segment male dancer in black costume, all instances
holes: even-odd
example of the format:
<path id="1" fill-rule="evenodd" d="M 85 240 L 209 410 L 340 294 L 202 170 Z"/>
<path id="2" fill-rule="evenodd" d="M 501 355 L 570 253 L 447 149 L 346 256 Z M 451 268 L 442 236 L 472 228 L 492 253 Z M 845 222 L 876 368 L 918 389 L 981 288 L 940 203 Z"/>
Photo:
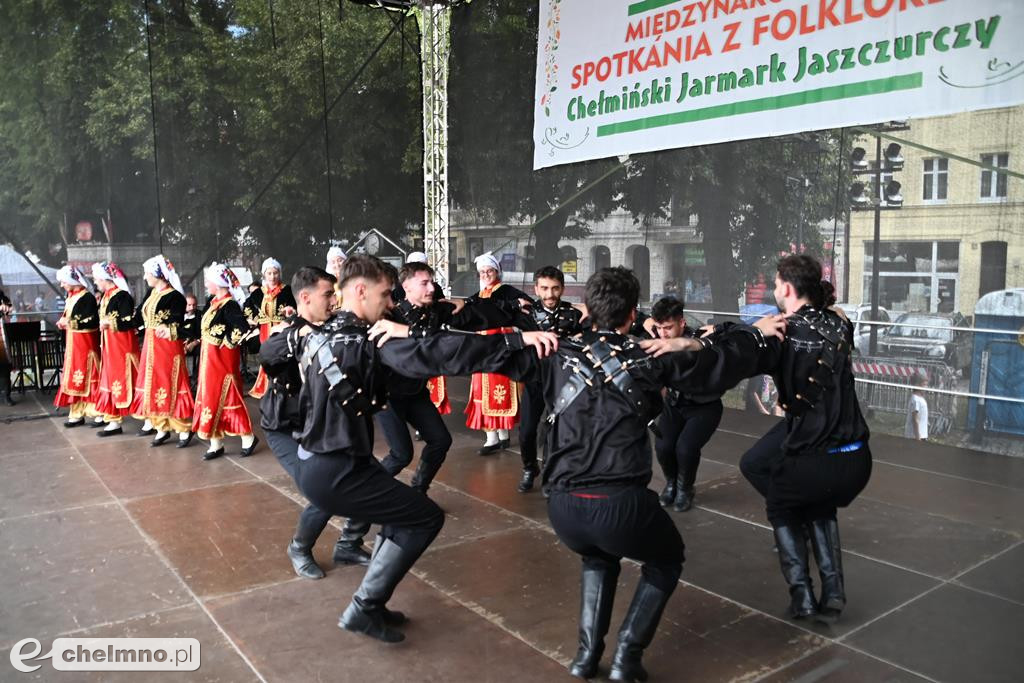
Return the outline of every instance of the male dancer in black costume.
<path id="1" fill-rule="evenodd" d="M 872 459 L 868 444 L 869 432 L 856 396 L 851 361 L 853 335 L 851 323 L 829 307 L 834 303 L 831 283 L 821 281 L 822 270 L 819 263 L 807 255 L 790 255 L 779 261 L 774 294 L 787 319 L 786 342 L 770 344 L 765 371 L 773 376 L 785 417 L 741 458 L 741 472 L 766 500 L 766 513 L 773 527 L 781 568 L 791 594 L 790 615 L 796 619 L 810 617 L 827 624 L 836 622 L 846 603 L 836 508 L 848 506 L 865 487 L 871 475 Z M 809 567 L 807 543 L 809 535 L 822 583 L 820 598 L 815 600 Z"/>
<path id="2" fill-rule="evenodd" d="M 284 469 L 295 479 L 297 474 L 299 444 L 293 434 L 303 427 L 297 399 L 302 383 L 297 360 L 286 342 L 289 331 L 294 332 L 306 324 L 306 319 L 325 319 L 334 303 L 333 288 L 322 302 L 315 299 L 315 284 L 320 281 L 328 281 L 333 285 L 336 278 L 320 268 L 306 267 L 296 273 L 292 282 L 292 290 L 304 293 L 296 302 L 297 316 L 275 326 L 261 351 L 261 360 L 265 368 L 273 368 L 269 390 L 260 398 L 261 424 L 271 449 Z M 287 554 L 297 575 L 304 578 L 319 579 L 325 575 L 313 556 L 313 547 L 327 525 L 332 515 L 309 503 L 302 511 L 292 539 L 287 548 Z M 368 564 L 371 557 L 362 545 L 369 526 L 348 519 L 333 550 L 334 565 Z"/>
<path id="3" fill-rule="evenodd" d="M 684 348 L 695 352 L 661 355 L 668 340 L 637 341 L 626 334 L 635 320 L 640 284 L 632 272 L 623 268 L 606 268 L 595 273 L 587 282 L 585 298 L 592 329 L 583 332 L 580 342 L 561 339 L 558 354 L 542 361 L 528 354 L 518 354 L 506 372 L 511 378 L 542 383 L 544 396 L 551 409 L 547 459 L 543 473 L 551 523 L 559 538 L 582 558 L 581 601 L 578 651 L 569 672 L 587 679 L 596 675 L 610 621 L 621 558 L 626 557 L 643 562 L 642 576 L 620 631 L 610 674 L 611 680 L 632 681 L 647 679 L 641 660 L 681 573 L 685 550 L 678 530 L 647 486 L 651 477 L 651 459 L 647 428 L 662 410 L 661 388 L 725 390 L 756 371 L 765 334 L 780 334 L 781 320 L 766 320 L 756 328 L 741 326 L 723 332 L 714 341 L 686 339 Z"/>
<path id="4" fill-rule="evenodd" d="M 487 337 L 469 334 L 440 333 L 421 339 L 398 339 L 385 344 L 391 337 L 408 335 L 408 327 L 382 319 L 392 307 L 393 269 L 374 257 L 359 255 L 347 259 L 341 272 L 342 309 L 328 319 L 326 307 L 334 288 L 329 278 L 317 280 L 309 296 L 324 303 L 324 310 L 300 328 L 289 329 L 276 344 L 292 350 L 291 358 L 299 358 L 303 384 L 300 394 L 300 411 L 304 418 L 301 432 L 297 482 L 303 494 L 323 511 L 383 525 L 369 566 L 358 590 L 339 620 L 339 627 L 388 642 L 402 641 L 405 635 L 395 628 L 406 620 L 404 615 L 385 607 L 399 582 L 440 531 L 445 518 L 441 509 L 422 493 L 391 477 L 372 455 L 373 433 L 372 414 L 386 406 L 387 390 L 396 370 L 409 377 L 427 378 L 440 374 L 467 374 L 474 371 L 503 371 L 511 359 L 529 352 L 549 352 L 558 344 L 554 335 L 540 332 L 512 333 Z M 279 365 L 269 363 L 260 351 L 269 375 L 275 375 Z M 294 287 L 296 295 L 303 296 L 299 287 Z"/>
<path id="5" fill-rule="evenodd" d="M 535 293 L 538 299 L 533 308 L 533 316 L 536 329 L 553 332 L 561 338 L 574 336 L 584 331 L 581 324 L 582 312 L 571 304 L 562 300 L 565 285 L 563 271 L 553 266 L 544 266 L 534 273 Z M 542 385 L 536 381 L 525 383 L 520 411 L 519 441 L 523 470 L 517 490 L 522 493 L 530 491 L 540 471 L 537 455 L 538 434 L 545 406 Z"/>
<path id="6" fill-rule="evenodd" d="M 659 420 L 659 433 L 655 441 L 655 452 L 667 481 L 659 499 L 663 508 L 672 505 L 676 512 L 688 511 L 692 507 L 695 493 L 694 487 L 702 448 L 712 437 L 722 417 L 723 409 L 720 393 L 706 391 L 684 392 L 668 388 L 665 399 L 665 408 Z M 651 315 L 658 338 L 700 337 L 703 330 L 687 327 L 683 302 L 674 297 L 664 297 L 653 306 Z"/>
<path id="7" fill-rule="evenodd" d="M 451 435 L 430 397 L 425 380 L 395 376 L 389 389 L 388 410 L 378 412 L 376 416 L 389 446 L 389 454 L 381 461 L 384 469 L 394 475 L 409 465 L 413 456 L 413 444 L 406 424 L 412 425 L 426 442 L 410 486 L 425 493 L 442 465 L 452 442 Z M 410 326 L 410 336 L 422 338 L 446 328 L 471 331 L 515 325 L 521 313 L 521 305 L 529 302 L 512 299 L 482 299 L 462 305 L 436 300 L 437 287 L 433 279 L 433 269 L 424 262 L 410 261 L 401 268 L 398 275 L 399 287 L 405 295 L 389 313 L 389 319 Z"/>

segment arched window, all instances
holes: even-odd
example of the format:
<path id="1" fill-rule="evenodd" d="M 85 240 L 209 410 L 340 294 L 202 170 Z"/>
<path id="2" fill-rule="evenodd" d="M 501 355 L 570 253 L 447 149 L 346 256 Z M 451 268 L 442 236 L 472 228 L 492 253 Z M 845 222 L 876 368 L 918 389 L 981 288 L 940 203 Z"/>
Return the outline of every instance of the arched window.
<path id="1" fill-rule="evenodd" d="M 611 261 L 610 249 L 606 246 L 602 245 L 592 247 L 591 254 L 592 272 L 595 272 L 600 269 L 610 267 Z"/>
<path id="2" fill-rule="evenodd" d="M 640 301 L 643 302 L 650 300 L 650 253 L 648 247 L 641 245 L 632 245 L 626 248 L 625 256 L 626 266 L 633 270 L 639 281 L 641 286 L 640 297 Z"/>

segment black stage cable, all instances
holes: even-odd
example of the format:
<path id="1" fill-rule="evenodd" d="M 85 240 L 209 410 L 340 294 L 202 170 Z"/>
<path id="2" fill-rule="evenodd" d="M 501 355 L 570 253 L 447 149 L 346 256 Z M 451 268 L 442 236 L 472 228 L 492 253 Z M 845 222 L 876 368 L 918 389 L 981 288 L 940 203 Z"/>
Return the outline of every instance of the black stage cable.
<path id="1" fill-rule="evenodd" d="M 334 239 L 333 206 L 331 171 L 330 146 L 328 118 L 328 108 L 326 88 L 326 73 L 324 43 L 322 9 L 321 0 L 317 0 L 319 41 L 321 64 L 322 95 L 323 111 L 324 143 L 325 162 L 327 178 L 327 196 L 329 223 L 329 239 Z"/>
<path id="2" fill-rule="evenodd" d="M 151 105 L 151 117 L 156 195 L 158 241 L 161 254 L 164 249 L 162 234 L 163 226 L 160 191 L 160 179 L 157 144 L 157 127 L 155 105 L 155 97 L 151 35 L 151 30 L 149 0 L 145 0 L 145 20 L 149 82 Z"/>
<path id="3" fill-rule="evenodd" d="M 319 124 L 312 126 L 264 186 L 246 209 L 242 212 L 242 217 L 248 215 L 258 204 L 305 145 L 319 128 Z M 397 23 L 391 29 L 382 39 L 346 83 L 327 109 L 329 113 L 339 103 L 342 98 L 358 79 L 397 29 Z M 203 269 L 203 264 L 208 259 L 203 259 L 200 266 L 185 283 L 187 287 Z"/>

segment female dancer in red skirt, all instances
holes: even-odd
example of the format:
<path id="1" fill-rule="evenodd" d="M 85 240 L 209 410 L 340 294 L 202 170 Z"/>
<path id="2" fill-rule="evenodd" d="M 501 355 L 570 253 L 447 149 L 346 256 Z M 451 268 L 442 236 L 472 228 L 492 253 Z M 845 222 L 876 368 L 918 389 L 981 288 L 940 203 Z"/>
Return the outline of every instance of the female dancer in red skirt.
<path id="1" fill-rule="evenodd" d="M 253 292 L 243 305 L 243 312 L 252 327 L 259 327 L 259 337 L 261 345 L 269 337 L 271 328 L 295 313 L 296 303 L 289 286 L 282 283 L 282 268 L 280 262 L 272 258 L 268 258 L 262 263 L 261 272 L 263 280 L 261 287 Z M 262 397 L 269 387 L 268 377 L 261 366 L 256 381 L 248 395 L 258 399 Z"/>
<path id="2" fill-rule="evenodd" d="M 123 272 L 116 264 L 104 261 L 92 265 L 92 276 L 99 290 L 103 292 L 99 305 L 99 323 L 101 342 L 101 368 L 99 390 L 100 395 L 95 407 L 99 419 L 106 423 L 106 427 L 98 433 L 100 437 L 107 437 L 122 433 L 122 419 L 130 413 L 139 362 L 139 348 L 134 300 L 131 294 Z"/>
<path id="3" fill-rule="evenodd" d="M 465 410 L 467 428 L 485 431 L 485 443 L 478 451 L 480 455 L 487 455 L 510 446 L 509 431 L 517 425 L 519 420 L 519 384 L 502 375 L 495 373 L 477 373 L 472 375 L 469 401 Z M 469 298 L 470 302 L 479 299 L 514 299 L 531 300 L 526 294 L 510 285 L 505 285 L 501 282 L 502 272 L 499 262 L 492 254 L 486 253 L 476 259 L 481 291 Z M 508 332 L 512 328 L 497 328 L 484 331 L 484 335 Z"/>
<path id="4" fill-rule="evenodd" d="M 197 394 L 192 427 L 199 437 L 211 443 L 203 457 L 205 461 L 224 455 L 223 438 L 227 435 L 240 436 L 242 440 L 241 457 L 247 457 L 253 453 L 257 444 L 242 393 L 241 366 L 241 343 L 250 330 L 239 301 L 244 301 L 244 293 L 235 274 L 225 264 L 213 263 L 205 272 L 206 288 L 212 298 L 201 322 L 201 350 Z"/>
<path id="5" fill-rule="evenodd" d="M 153 289 L 137 313 L 145 329 L 140 365 L 131 411 L 133 416 L 144 421 L 140 435 L 155 435 L 150 445 L 159 446 L 169 440 L 171 432 L 177 432 L 179 449 L 188 446 L 192 438 L 191 421 L 194 405 L 185 358 L 183 342 L 179 335 L 180 327 L 183 323 L 186 304 L 180 280 L 171 262 L 160 254 L 144 262 L 145 281 Z"/>
<path id="6" fill-rule="evenodd" d="M 95 296 L 89 291 L 84 275 L 76 268 L 66 265 L 56 273 L 57 281 L 67 293 L 64 312 L 57 322 L 57 327 L 66 332 L 66 348 L 60 386 L 54 401 L 56 408 L 69 407 L 69 415 L 64 427 L 71 428 L 85 424 L 86 416 L 95 416 L 95 403 L 99 399 L 100 347 L 98 329 L 98 306 Z"/>

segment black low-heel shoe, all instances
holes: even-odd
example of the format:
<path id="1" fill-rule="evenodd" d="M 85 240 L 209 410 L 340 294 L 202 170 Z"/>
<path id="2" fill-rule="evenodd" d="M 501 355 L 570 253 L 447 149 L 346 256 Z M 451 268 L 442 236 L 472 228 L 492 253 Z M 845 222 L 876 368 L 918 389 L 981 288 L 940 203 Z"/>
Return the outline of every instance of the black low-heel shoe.
<path id="1" fill-rule="evenodd" d="M 224 455 L 224 450 L 223 446 L 214 451 L 207 451 L 203 456 L 203 460 L 207 461 L 215 459 Z"/>
<path id="2" fill-rule="evenodd" d="M 155 438 L 151 441 L 151 447 L 157 447 L 167 442 L 170 438 L 170 432 L 167 432 L 162 435 Z"/>
<path id="3" fill-rule="evenodd" d="M 179 448 L 185 448 L 189 446 L 195 433 L 190 431 L 185 439 L 183 440 L 179 438 L 176 447 Z"/>
<path id="4" fill-rule="evenodd" d="M 121 427 L 117 427 L 117 428 L 110 430 L 105 429 L 98 432 L 98 437 L 106 437 L 123 434 L 123 431 Z"/>
<path id="5" fill-rule="evenodd" d="M 252 455 L 255 451 L 260 442 L 259 437 L 254 437 L 253 443 L 247 448 L 243 448 L 240 453 L 240 457 L 248 457 Z"/>

